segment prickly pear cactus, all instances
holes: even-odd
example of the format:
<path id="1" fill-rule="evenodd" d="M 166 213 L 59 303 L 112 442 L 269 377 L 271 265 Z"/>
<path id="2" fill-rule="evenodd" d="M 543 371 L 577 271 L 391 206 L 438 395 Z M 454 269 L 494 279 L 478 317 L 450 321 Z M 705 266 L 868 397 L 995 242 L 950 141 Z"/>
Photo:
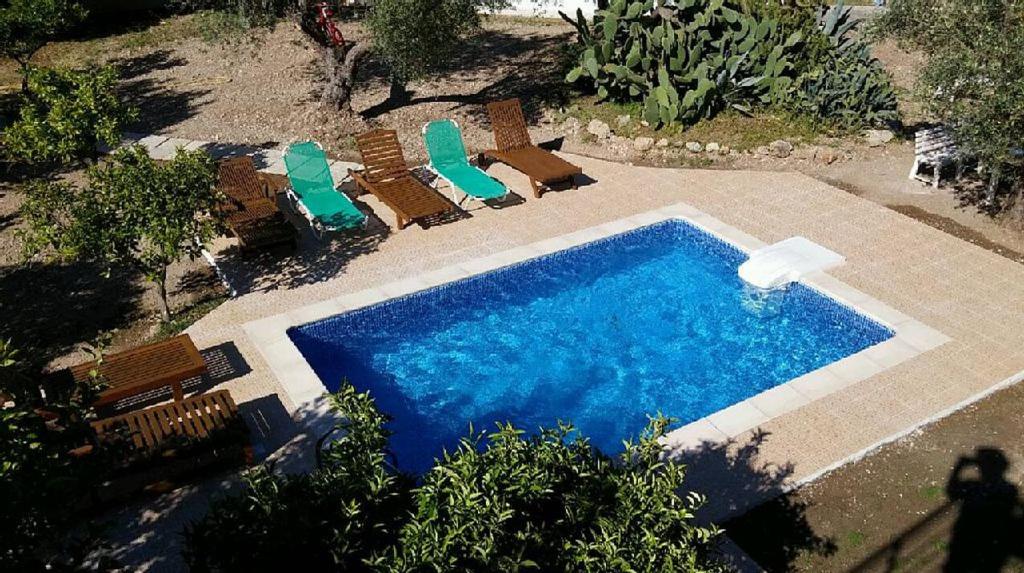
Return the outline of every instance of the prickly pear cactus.
<path id="1" fill-rule="evenodd" d="M 598 11 L 590 24 L 578 12 L 575 24 L 585 48 L 576 67 L 567 76 L 567 82 L 592 82 L 600 98 L 618 101 L 643 102 L 644 118 L 653 125 L 682 121 L 689 122 L 712 115 L 727 106 L 746 111 L 753 105 L 778 101 L 784 98 L 794 80 L 791 56 L 803 39 L 798 32 L 784 37 L 777 22 L 748 15 L 727 0 L 613 0 L 607 10 Z"/>

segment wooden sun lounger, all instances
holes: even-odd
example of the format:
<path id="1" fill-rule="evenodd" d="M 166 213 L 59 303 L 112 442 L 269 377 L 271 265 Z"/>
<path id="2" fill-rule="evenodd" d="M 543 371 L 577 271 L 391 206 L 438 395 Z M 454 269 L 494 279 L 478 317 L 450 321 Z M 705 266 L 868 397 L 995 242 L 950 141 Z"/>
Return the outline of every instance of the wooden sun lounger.
<path id="1" fill-rule="evenodd" d="M 358 189 L 370 192 L 395 212 L 399 230 L 403 229 L 412 221 L 431 217 L 454 211 L 455 206 L 438 193 L 413 176 L 405 160 L 396 132 L 392 130 L 374 130 L 356 137 L 356 143 L 363 160 L 364 169 L 360 171 L 348 170 Z"/>
<path id="2" fill-rule="evenodd" d="M 557 183 L 567 183 L 576 189 L 575 176 L 582 174 L 582 169 L 533 144 L 530 138 L 519 99 L 512 99 L 491 103 L 487 107 L 495 137 L 496 149 L 483 152 L 484 158 L 504 163 L 529 176 L 535 197 L 540 198 L 544 188 Z"/>
<path id="3" fill-rule="evenodd" d="M 112 476 L 96 495 L 101 501 L 160 484 L 166 486 L 176 478 L 215 464 L 252 464 L 253 455 L 248 436 L 248 431 L 229 392 L 221 390 L 93 422 L 96 446 L 107 455 L 114 466 Z M 93 448 L 85 447 L 74 453 L 79 456 L 93 454 Z"/>
<path id="4" fill-rule="evenodd" d="M 181 335 L 168 340 L 104 357 L 98 368 L 95 360 L 69 368 L 74 380 L 80 382 L 88 381 L 92 370 L 97 370 L 107 388 L 101 392 L 94 406 L 101 406 L 168 386 L 172 388 L 174 400 L 179 402 L 184 398 L 181 382 L 207 373 L 207 367 L 201 355 L 188 335 Z"/>
<path id="5" fill-rule="evenodd" d="M 259 176 L 250 157 L 238 157 L 222 161 L 219 166 L 219 188 L 227 198 L 222 208 L 225 218 L 225 222 L 231 235 L 237 238 L 243 251 L 256 251 L 286 245 L 296 248 L 298 232 L 277 207 L 276 198 L 266 183 Z"/>

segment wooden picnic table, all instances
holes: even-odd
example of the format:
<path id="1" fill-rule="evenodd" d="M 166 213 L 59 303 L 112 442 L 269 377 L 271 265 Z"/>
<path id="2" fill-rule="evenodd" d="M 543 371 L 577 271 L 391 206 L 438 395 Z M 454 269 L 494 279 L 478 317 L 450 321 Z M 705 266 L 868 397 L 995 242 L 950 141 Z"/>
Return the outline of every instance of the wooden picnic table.
<path id="1" fill-rule="evenodd" d="M 175 401 L 184 400 L 182 382 L 207 372 L 207 367 L 200 353 L 188 335 L 180 335 L 168 340 L 103 357 L 97 371 L 107 386 L 100 394 L 94 406 L 107 405 L 129 397 L 170 386 Z M 70 371 L 73 378 L 80 382 L 88 380 L 92 371 L 97 369 L 97 362 L 92 361 L 72 367 Z"/>

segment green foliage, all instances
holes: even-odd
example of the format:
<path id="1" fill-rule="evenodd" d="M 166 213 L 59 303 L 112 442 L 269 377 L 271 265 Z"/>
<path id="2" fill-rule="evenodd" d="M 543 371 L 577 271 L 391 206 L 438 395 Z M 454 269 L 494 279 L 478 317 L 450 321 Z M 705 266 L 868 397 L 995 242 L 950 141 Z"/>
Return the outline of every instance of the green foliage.
<path id="1" fill-rule="evenodd" d="M 171 319 L 166 302 L 166 271 L 171 263 L 186 256 L 194 258 L 200 254 L 203 244 L 218 233 L 217 208 L 221 198 L 214 188 L 215 171 L 212 159 L 205 152 L 180 150 L 170 162 L 159 164 L 149 157 L 144 148 L 135 146 L 115 151 L 108 163 L 90 168 L 87 173 L 88 185 L 80 190 L 64 183 L 38 182 L 29 186 L 22 212 L 29 229 L 24 235 L 27 254 L 45 253 L 58 258 L 96 261 L 109 266 L 128 265 L 139 270 L 158 286 L 164 321 Z"/>
<path id="2" fill-rule="evenodd" d="M 49 425 L 36 410 L 40 400 L 37 381 L 24 370 L 20 357 L 7 341 L 0 341 L 0 497 L 3 501 L 4 517 L 0 522 L 0 561 L 7 571 L 41 571 L 67 562 L 83 540 L 69 536 L 77 521 L 71 508 L 87 493 L 92 469 L 85 463 L 67 455 L 68 450 L 81 444 L 86 418 L 79 401 L 83 395 L 92 396 L 94 389 L 88 382 L 65 397 L 51 397 L 53 403 L 46 407 L 56 415 Z"/>
<path id="3" fill-rule="evenodd" d="M 48 42 L 78 23 L 85 17 L 85 12 L 79 2 L 72 0 L 9 0 L 0 5 L 0 56 L 11 58 L 19 63 L 24 71 L 33 55 Z"/>
<path id="4" fill-rule="evenodd" d="M 830 13 L 823 29 L 815 17 L 813 7 L 781 8 L 775 3 L 717 0 L 685 0 L 671 4 L 662 0 L 614 0 L 607 10 L 598 11 L 591 25 L 579 12 L 574 23 L 584 49 L 577 66 L 566 76 L 569 83 L 588 81 L 600 98 L 618 102 L 642 102 L 644 119 L 653 125 L 666 125 L 679 121 L 688 125 L 730 108 L 749 114 L 755 106 L 780 106 L 847 125 L 876 123 L 895 114 L 895 99 L 886 73 L 870 56 L 866 44 L 849 40 L 848 16 L 840 8 Z"/>
<path id="5" fill-rule="evenodd" d="M 639 441 L 629 442 L 619 461 L 604 456 L 567 425 L 529 437 L 507 424 L 490 433 L 471 434 L 454 453 L 444 455 L 416 488 L 411 480 L 396 474 L 387 466 L 385 417 L 377 411 L 368 394 L 358 394 L 346 383 L 333 399 L 335 410 L 345 421 L 336 428 L 343 437 L 325 450 L 319 469 L 310 474 L 281 477 L 264 468 L 251 475 L 246 492 L 216 502 L 207 517 L 187 528 L 187 561 L 196 571 L 286 567 L 351 571 L 403 572 L 434 571 L 694 571 L 719 570 L 710 557 L 718 530 L 693 525 L 693 511 L 703 502 L 698 495 L 679 496 L 685 468 L 661 460 L 662 448 L 658 441 L 669 423 L 664 417 L 654 420 Z"/>
<path id="6" fill-rule="evenodd" d="M 461 42 L 466 35 L 479 27 L 480 21 L 477 10 L 480 3 L 476 0 L 439 0 L 432 2 L 424 2 L 420 0 L 378 0 L 374 4 L 365 23 L 373 34 L 373 47 L 376 52 L 388 65 L 394 78 L 402 82 L 418 79 L 439 68 L 456 56 Z"/>
<path id="7" fill-rule="evenodd" d="M 669 423 L 667 419 L 654 419 L 642 439 L 628 444 L 618 463 L 604 456 L 566 425 L 529 438 L 511 425 L 502 425 L 496 432 L 465 438 L 458 450 L 438 463 L 415 492 L 416 511 L 403 529 L 398 547 L 377 561 L 388 571 L 517 571 L 530 569 L 542 571 L 698 571 L 713 568 L 704 554 L 717 532 L 692 525 L 693 511 L 704 502 L 698 495 L 679 497 L 685 467 L 661 461 L 662 447 L 657 441 Z"/>
<path id="8" fill-rule="evenodd" d="M 924 54 L 925 62 L 919 78 L 916 96 L 927 112 L 951 128 L 962 151 L 979 159 L 989 174 L 989 188 L 984 199 L 990 207 L 1003 208 L 1016 204 L 1024 217 L 1024 135 L 1024 31 L 1024 4 L 1018 0 L 986 0 L 982 2 L 959 2 L 951 0 L 893 0 L 887 12 L 879 19 L 876 31 L 881 35 L 896 39 L 906 48 L 917 50 Z"/>
<path id="9" fill-rule="evenodd" d="M 795 111 L 814 117 L 838 127 L 849 129 L 872 125 L 882 125 L 898 120 L 896 94 L 890 78 L 881 63 L 872 57 L 869 45 L 865 41 L 853 38 L 851 34 L 856 28 L 858 22 L 851 20 L 849 9 L 844 8 L 843 0 L 839 0 L 834 8 L 825 13 L 820 22 L 821 36 L 828 40 L 829 50 L 823 53 L 819 62 L 798 79 L 790 104 Z"/>
<path id="10" fill-rule="evenodd" d="M 2 132 L 2 141 L 7 154 L 17 160 L 33 164 L 65 162 L 96 155 L 96 144 L 101 143 L 112 145 L 120 141 L 122 129 L 135 118 L 135 110 L 122 102 L 116 93 L 118 78 L 116 70 L 110 66 L 85 70 L 35 68 L 30 70 L 28 77 L 29 92 L 24 97 L 17 120 Z"/>
<path id="11" fill-rule="evenodd" d="M 385 464 L 388 434 L 383 426 L 387 419 L 377 410 L 369 394 L 359 394 L 347 383 L 337 393 L 331 397 L 332 409 L 344 419 L 331 431 L 341 433 L 321 457 L 318 469 L 312 473 L 283 476 L 275 474 L 272 467 L 261 467 L 247 474 L 245 493 L 216 500 L 205 518 L 185 528 L 186 561 L 193 571 L 284 570 L 339 571 L 366 570 L 365 562 L 394 542 L 402 520 L 409 510 L 408 493 L 412 482 L 388 471 Z"/>
<path id="12" fill-rule="evenodd" d="M 591 79 L 599 97 L 619 101 L 643 101 L 644 118 L 653 125 L 671 123 L 678 120 L 688 123 L 712 116 L 729 107 L 746 112 L 755 104 L 769 104 L 783 98 L 794 79 L 792 57 L 802 43 L 803 35 L 798 31 L 786 34 L 777 20 L 756 18 L 740 11 L 737 6 L 718 0 L 687 0 L 673 5 L 651 0 L 615 0 L 607 10 L 597 11 L 592 28 L 578 15 L 577 26 L 587 47 L 580 59 L 580 65 L 566 76 L 570 83 L 583 79 Z"/>

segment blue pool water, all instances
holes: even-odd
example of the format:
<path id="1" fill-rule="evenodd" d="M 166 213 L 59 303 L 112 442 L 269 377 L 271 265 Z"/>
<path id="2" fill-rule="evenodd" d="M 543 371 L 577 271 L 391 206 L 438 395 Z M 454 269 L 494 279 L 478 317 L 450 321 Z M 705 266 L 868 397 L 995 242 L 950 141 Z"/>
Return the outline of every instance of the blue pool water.
<path id="1" fill-rule="evenodd" d="M 346 378 L 361 390 L 369 389 L 381 408 L 394 417 L 392 446 L 403 469 L 421 472 L 445 447 L 452 448 L 472 423 L 475 429 L 493 428 L 496 421 L 510 421 L 527 430 L 568 420 L 608 454 L 620 452 L 622 440 L 643 430 L 649 414 L 660 412 L 688 423 L 883 341 L 893 335 L 888 329 L 799 284 L 758 305 L 736 274 L 746 255 L 729 245 L 681 221 L 670 221 L 289 330 L 289 335 L 328 389 L 334 390 Z"/>

